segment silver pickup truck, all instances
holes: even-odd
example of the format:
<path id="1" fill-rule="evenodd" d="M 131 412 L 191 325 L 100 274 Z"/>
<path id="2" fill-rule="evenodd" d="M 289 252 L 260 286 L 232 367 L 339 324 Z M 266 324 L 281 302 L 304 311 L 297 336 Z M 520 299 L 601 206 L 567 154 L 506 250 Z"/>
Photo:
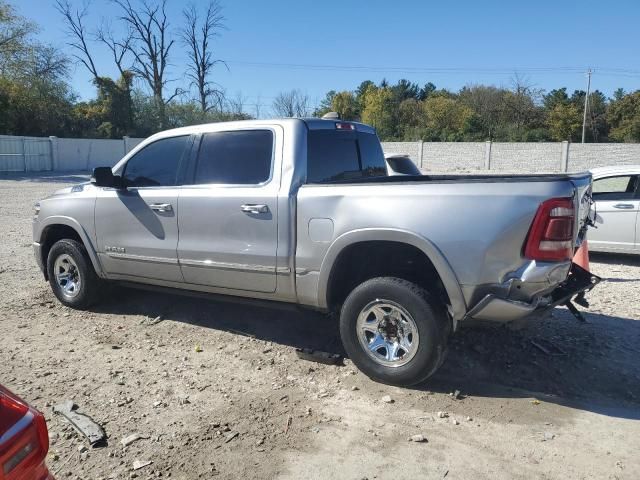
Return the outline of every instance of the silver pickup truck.
<path id="1" fill-rule="evenodd" d="M 396 385 L 412 385 L 429 377 L 443 361 L 449 335 L 470 320 L 507 322 L 568 301 L 592 287 L 596 278 L 571 263 L 574 250 L 581 242 L 589 222 L 591 175 L 470 176 L 388 175 L 382 148 L 373 128 L 359 123 L 319 119 L 283 119 L 210 124 L 165 131 L 146 139 L 113 167 L 96 168 L 91 183 L 66 188 L 37 203 L 33 224 L 35 258 L 58 299 L 69 307 L 85 309 L 103 294 L 103 282 L 118 281 L 297 304 L 339 314 L 343 346 L 354 363 L 372 379 Z"/>

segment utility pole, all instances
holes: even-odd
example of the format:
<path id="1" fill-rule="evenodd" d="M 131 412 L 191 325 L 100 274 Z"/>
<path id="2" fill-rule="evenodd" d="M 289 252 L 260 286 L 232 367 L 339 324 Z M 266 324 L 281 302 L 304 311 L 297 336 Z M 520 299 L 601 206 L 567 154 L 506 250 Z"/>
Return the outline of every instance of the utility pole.
<path id="1" fill-rule="evenodd" d="M 585 143 L 586 123 L 587 115 L 587 111 L 589 99 L 590 91 L 590 86 L 592 71 L 590 67 L 587 72 L 588 81 L 587 85 L 587 89 L 585 98 L 583 118 L 582 135 L 582 143 Z"/>

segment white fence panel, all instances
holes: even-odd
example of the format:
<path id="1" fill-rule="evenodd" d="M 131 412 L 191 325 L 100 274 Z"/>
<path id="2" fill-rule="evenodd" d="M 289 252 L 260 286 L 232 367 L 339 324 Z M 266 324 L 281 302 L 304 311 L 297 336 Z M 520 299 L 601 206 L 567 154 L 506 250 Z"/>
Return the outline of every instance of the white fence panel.
<path id="1" fill-rule="evenodd" d="M 2 135 L 0 138 L 0 171 L 9 172 L 44 171 L 52 170 L 51 142 L 48 138 L 34 137 L 24 137 L 6 136 Z"/>

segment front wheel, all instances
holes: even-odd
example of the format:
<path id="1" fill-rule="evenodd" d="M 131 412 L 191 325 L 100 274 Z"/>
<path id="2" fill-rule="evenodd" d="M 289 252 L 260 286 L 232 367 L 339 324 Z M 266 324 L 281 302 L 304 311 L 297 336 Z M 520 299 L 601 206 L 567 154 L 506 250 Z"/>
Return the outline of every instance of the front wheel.
<path id="1" fill-rule="evenodd" d="M 443 305 L 424 289 L 408 281 L 392 277 L 380 277 L 366 281 L 354 289 L 344 302 L 340 316 L 340 332 L 344 347 L 350 358 L 361 371 L 374 380 L 391 385 L 408 386 L 420 383 L 435 372 L 444 359 L 450 328 L 450 322 Z"/>
<path id="2" fill-rule="evenodd" d="M 48 277 L 53 292 L 60 302 L 69 307 L 77 309 L 85 309 L 95 301 L 102 282 L 95 272 L 84 246 L 79 242 L 69 239 L 63 239 L 55 243 L 50 249 L 47 260 Z"/>

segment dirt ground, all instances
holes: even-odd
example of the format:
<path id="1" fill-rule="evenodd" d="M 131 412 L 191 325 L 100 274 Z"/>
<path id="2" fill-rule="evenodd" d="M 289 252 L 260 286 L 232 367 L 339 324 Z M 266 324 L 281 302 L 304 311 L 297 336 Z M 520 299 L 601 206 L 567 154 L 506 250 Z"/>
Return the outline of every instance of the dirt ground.
<path id="1" fill-rule="evenodd" d="M 191 297 L 118 288 L 90 312 L 67 310 L 56 301 L 34 262 L 31 246 L 31 214 L 34 201 L 71 182 L 77 177 L 21 178 L 0 179 L 0 382 L 46 413 L 51 441 L 48 465 L 58 478 L 91 479 L 105 478 L 344 479 L 640 479 L 640 257 L 592 256 L 592 269 L 605 280 L 589 296 L 593 306 L 585 313 L 588 323 L 579 323 L 562 307 L 516 331 L 506 328 L 467 328 L 453 338 L 448 359 L 433 379 L 413 390 L 390 387 L 371 382 L 347 360 L 345 366 L 327 366 L 298 359 L 293 348 L 306 347 L 341 353 L 336 322 L 319 314 L 244 306 Z M 69 398 L 107 430 L 108 446 L 82 451 L 87 443 L 51 407 Z M 125 447 L 120 440 L 135 432 L 144 437 Z M 407 441 L 414 434 L 423 434 L 427 443 Z M 134 471 L 135 460 L 153 463 Z"/>

